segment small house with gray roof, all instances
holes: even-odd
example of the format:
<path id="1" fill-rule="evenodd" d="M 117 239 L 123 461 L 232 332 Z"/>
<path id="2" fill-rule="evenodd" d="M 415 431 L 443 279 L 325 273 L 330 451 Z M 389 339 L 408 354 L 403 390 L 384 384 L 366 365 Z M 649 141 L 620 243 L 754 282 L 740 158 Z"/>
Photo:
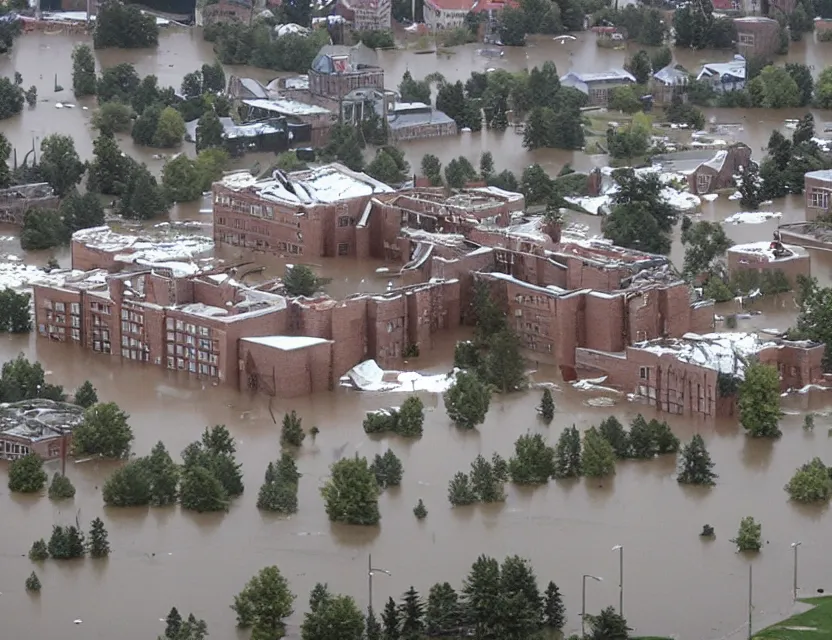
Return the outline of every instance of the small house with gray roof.
<path id="1" fill-rule="evenodd" d="M 746 75 L 746 59 L 740 55 L 735 55 L 733 59 L 729 62 L 721 63 L 709 63 L 704 65 L 697 76 L 696 80 L 706 82 L 717 92 L 740 90 L 745 87 Z"/>
<path id="2" fill-rule="evenodd" d="M 560 85 L 575 88 L 589 96 L 589 104 L 595 106 L 606 106 L 609 98 L 609 92 L 616 87 L 629 85 L 637 83 L 635 77 L 624 69 L 614 69 L 607 71 L 590 73 L 570 72 L 560 78 Z"/>

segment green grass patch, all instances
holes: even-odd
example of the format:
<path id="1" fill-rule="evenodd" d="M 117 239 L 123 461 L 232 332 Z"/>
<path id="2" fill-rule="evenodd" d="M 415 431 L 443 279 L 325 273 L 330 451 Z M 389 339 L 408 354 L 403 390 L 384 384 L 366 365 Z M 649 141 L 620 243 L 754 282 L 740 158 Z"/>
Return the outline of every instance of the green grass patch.
<path id="1" fill-rule="evenodd" d="M 832 637 L 832 596 L 817 597 L 801 599 L 801 602 L 814 605 L 812 609 L 786 619 L 754 634 L 754 639 L 791 640 L 819 640 Z"/>

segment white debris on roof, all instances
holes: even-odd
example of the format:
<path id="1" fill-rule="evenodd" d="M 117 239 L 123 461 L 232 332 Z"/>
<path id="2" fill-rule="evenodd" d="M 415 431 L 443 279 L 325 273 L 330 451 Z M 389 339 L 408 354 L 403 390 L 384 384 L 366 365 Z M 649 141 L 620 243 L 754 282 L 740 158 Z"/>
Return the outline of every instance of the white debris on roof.
<path id="1" fill-rule="evenodd" d="M 17 261 L 7 261 L 16 256 L 6 256 L 0 263 L 0 289 L 10 288 L 17 290 L 29 289 L 34 285 L 42 285 L 59 287 L 64 285 L 68 278 L 82 276 L 84 272 L 56 269 L 47 274 L 42 268 L 33 265 L 23 264 Z"/>
<path id="2" fill-rule="evenodd" d="M 754 212 L 739 212 L 730 216 L 723 221 L 723 224 L 759 224 L 773 218 L 781 218 L 782 212 L 756 211 Z"/>
<path id="3" fill-rule="evenodd" d="M 700 366 L 720 372 L 736 375 L 740 377 L 744 376 L 745 361 L 765 348 L 780 346 L 774 341 L 762 341 L 758 335 L 753 333 L 713 333 L 701 335 L 687 332 L 681 339 L 675 340 L 666 339 L 637 343 L 632 347 L 659 355 L 672 354 L 680 361 Z"/>
<path id="4" fill-rule="evenodd" d="M 415 372 L 383 371 L 374 360 L 367 360 L 355 366 L 341 378 L 341 385 L 365 391 L 405 392 L 424 391 L 434 393 L 443 393 L 453 384 L 456 374 L 456 369 L 449 374 L 426 375 Z"/>
<path id="5" fill-rule="evenodd" d="M 727 250 L 730 252 L 748 254 L 762 258 L 766 261 L 784 261 L 796 259 L 807 255 L 806 250 L 799 246 L 782 244 L 782 248 L 790 252 L 786 255 L 777 256 L 771 246 L 772 243 L 767 241 L 760 241 L 758 242 L 734 245 Z"/>

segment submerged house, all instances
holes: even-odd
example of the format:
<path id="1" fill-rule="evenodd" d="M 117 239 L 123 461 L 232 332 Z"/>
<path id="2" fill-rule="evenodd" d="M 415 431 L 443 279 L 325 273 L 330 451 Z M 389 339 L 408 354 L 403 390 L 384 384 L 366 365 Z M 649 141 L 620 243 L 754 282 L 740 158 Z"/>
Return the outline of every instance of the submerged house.
<path id="1" fill-rule="evenodd" d="M 575 88 L 589 96 L 589 104 L 595 106 L 605 106 L 608 102 L 610 91 L 615 88 L 637 83 L 635 77 L 624 69 L 613 69 L 608 71 L 589 73 L 570 72 L 560 78 L 561 85 Z"/>
<path id="2" fill-rule="evenodd" d="M 696 194 L 703 194 L 734 186 L 734 175 L 738 173 L 741 166 L 747 166 L 751 161 L 751 148 L 744 144 L 738 143 L 724 149 L 714 150 L 693 150 L 659 155 L 652 158 L 653 165 L 659 167 L 661 171 L 683 174 L 687 179 L 690 192 Z"/>
<path id="3" fill-rule="evenodd" d="M 660 104 L 669 104 L 676 92 L 681 90 L 689 84 L 690 80 L 690 75 L 682 68 L 678 66 L 669 65 L 652 74 L 651 83 L 651 91 L 655 103 Z"/>
<path id="4" fill-rule="evenodd" d="M 273 117 L 262 121 L 239 124 L 235 123 L 230 117 L 219 117 L 224 130 L 223 136 L 225 143 L 225 148 L 232 157 L 239 157 L 247 151 L 256 151 L 279 152 L 288 149 L 292 142 L 305 142 L 310 140 L 311 130 L 310 125 L 298 125 L 291 128 L 285 117 Z M 198 119 L 186 123 L 186 140 L 195 142 Z"/>
<path id="5" fill-rule="evenodd" d="M 703 81 L 707 83 L 717 92 L 740 90 L 745 87 L 746 73 L 746 59 L 740 55 L 735 55 L 732 61 L 724 63 L 708 63 L 703 66 L 696 78 L 697 81 Z"/>

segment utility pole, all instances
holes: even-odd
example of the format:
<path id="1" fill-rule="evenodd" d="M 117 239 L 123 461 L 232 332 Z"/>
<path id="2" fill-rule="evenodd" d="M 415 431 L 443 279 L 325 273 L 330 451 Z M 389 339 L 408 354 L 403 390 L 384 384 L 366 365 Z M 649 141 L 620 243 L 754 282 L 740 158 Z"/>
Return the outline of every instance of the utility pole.
<path id="1" fill-rule="evenodd" d="M 748 640 L 752 640 L 752 621 L 753 601 L 752 597 L 753 579 L 753 565 L 749 564 L 749 572 L 748 595 Z"/>
<path id="2" fill-rule="evenodd" d="M 66 465 L 67 453 L 67 445 L 68 433 L 64 433 L 61 438 L 61 475 L 65 476 Z"/>
<path id="3" fill-rule="evenodd" d="M 791 544 L 794 552 L 793 571 L 793 598 L 796 602 L 798 591 L 798 548 L 803 542 L 798 541 Z"/>

